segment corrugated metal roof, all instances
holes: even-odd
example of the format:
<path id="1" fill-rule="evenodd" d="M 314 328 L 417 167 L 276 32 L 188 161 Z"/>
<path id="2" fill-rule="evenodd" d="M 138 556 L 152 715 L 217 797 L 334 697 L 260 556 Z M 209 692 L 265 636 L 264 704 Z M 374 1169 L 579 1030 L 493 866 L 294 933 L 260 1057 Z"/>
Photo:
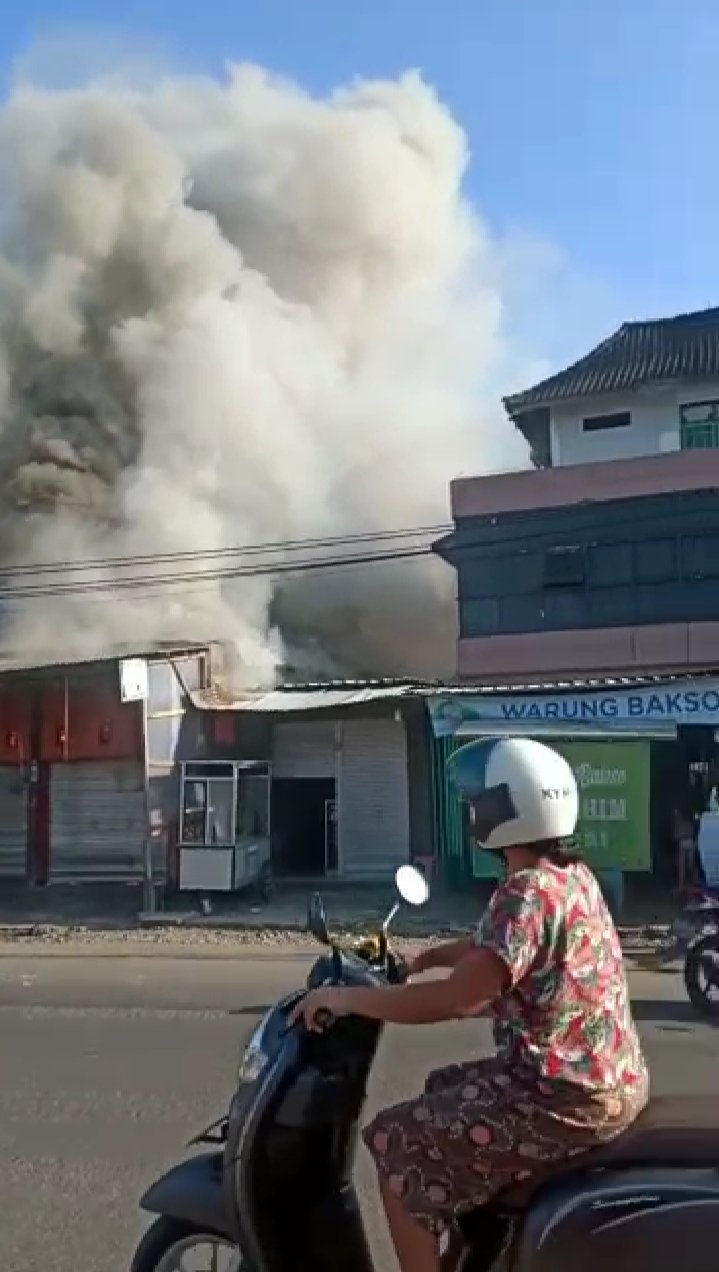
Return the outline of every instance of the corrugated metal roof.
<path id="1" fill-rule="evenodd" d="M 415 686 L 398 684 L 394 686 L 336 687 L 315 687 L 303 689 L 286 687 L 264 692 L 242 694 L 232 697 L 226 695 L 216 686 L 209 689 L 190 692 L 190 698 L 196 709 L 214 711 L 243 711 L 262 713 L 281 713 L 336 709 L 362 705 L 384 700 L 391 701 L 401 698 L 422 696 L 431 692 L 444 692 L 438 687 L 432 690 Z"/>
<path id="2" fill-rule="evenodd" d="M 524 696 L 533 694 L 599 692 L 665 685 L 716 677 L 719 672 L 719 666 L 678 672 L 657 673 L 643 675 L 637 674 L 622 676 L 589 677 L 573 679 L 560 679 L 522 683 L 482 685 L 454 685 L 443 688 L 423 691 L 423 696 Z"/>
<path id="3" fill-rule="evenodd" d="M 719 376 L 719 307 L 664 319 L 625 323 L 612 335 L 575 363 L 526 390 L 503 398 L 508 415 L 514 417 L 529 409 L 572 398 L 587 397 L 634 388 L 639 385 L 676 378 L 699 380 Z"/>
<path id="4" fill-rule="evenodd" d="M 219 686 L 190 692 L 191 703 L 199 710 L 222 712 L 282 713 L 338 709 L 382 701 L 450 696 L 521 696 L 534 694 L 591 692 L 636 688 L 694 680 L 717 675 L 719 668 L 708 668 L 680 673 L 615 677 L 550 680 L 508 685 L 466 684 L 443 684 L 439 682 L 403 680 L 389 681 L 356 681 L 319 683 L 300 686 L 286 685 L 267 691 L 258 690 L 230 695 Z"/>
<path id="5" fill-rule="evenodd" d="M 92 655 L 70 650 L 59 653 L 40 652 L 30 655 L 21 651 L 0 648 L 0 674 L 19 672 L 44 671 L 70 667 L 88 666 L 130 658 L 150 659 L 202 652 L 209 648 L 208 644 L 157 642 L 139 647 L 125 644 L 107 647 L 103 652 Z"/>

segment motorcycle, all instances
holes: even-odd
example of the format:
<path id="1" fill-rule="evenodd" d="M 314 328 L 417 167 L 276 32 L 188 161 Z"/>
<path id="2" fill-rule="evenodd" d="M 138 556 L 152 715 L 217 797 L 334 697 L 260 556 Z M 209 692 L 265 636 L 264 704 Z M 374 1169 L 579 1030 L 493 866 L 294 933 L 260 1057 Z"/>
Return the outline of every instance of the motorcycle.
<path id="1" fill-rule="evenodd" d="M 360 1119 L 370 1073 L 382 1031 L 382 1024 L 361 1018 L 326 1019 L 321 1034 L 288 1025 L 288 1016 L 304 991 L 285 996 L 259 1023 L 241 1057 L 229 1113 L 190 1142 L 206 1150 L 185 1160 L 154 1183 L 139 1204 L 156 1218 L 136 1250 L 132 1272 L 268 1272 L 375 1272 L 352 1178 Z M 442 1242 L 442 1267 L 448 1272 L 602 1272 L 661 1272 L 681 1266 L 684 1272 L 716 1272 L 719 1225 L 719 1099 L 685 1097 L 655 1100 L 630 1131 L 612 1143 L 547 1169 L 503 1192 L 487 1205 L 458 1215 L 456 1227 Z M 308 976 L 308 989 L 327 982 L 354 985 L 398 984 L 406 978 L 406 967 L 389 946 L 388 928 L 400 905 L 395 904 L 376 936 L 344 949 L 330 938 L 321 898 L 312 898 L 307 925 L 323 949 Z M 429 893 L 424 875 L 406 865 L 395 876 L 399 896 L 411 905 L 423 904 Z M 204 1250 L 210 1262 L 194 1262 Z"/>
<path id="2" fill-rule="evenodd" d="M 672 924 L 673 955 L 680 954 L 684 957 L 684 980 L 689 1000 L 699 1013 L 708 1018 L 719 1019 L 719 893 L 713 889 L 702 887 L 692 891 L 682 913 Z"/>

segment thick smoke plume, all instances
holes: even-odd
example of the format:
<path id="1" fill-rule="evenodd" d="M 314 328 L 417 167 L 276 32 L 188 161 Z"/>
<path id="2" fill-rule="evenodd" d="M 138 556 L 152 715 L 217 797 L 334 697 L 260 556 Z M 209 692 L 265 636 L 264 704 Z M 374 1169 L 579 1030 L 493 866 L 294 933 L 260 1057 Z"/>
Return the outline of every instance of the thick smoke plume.
<path id="1" fill-rule="evenodd" d="M 446 522 L 448 481 L 456 474 L 523 465 L 526 455 L 496 405 L 498 367 L 506 366 L 495 246 L 460 194 L 468 154 L 463 133 L 421 78 L 411 73 L 396 82 L 358 83 L 319 101 L 253 67 L 241 66 L 223 82 L 170 77 L 141 90 L 99 82 L 76 91 L 50 91 L 19 83 L 0 112 L 0 576 L 8 567 L 221 548 Z M 275 579 L 197 580 L 169 589 L 161 576 L 187 566 L 102 567 L 76 575 L 9 575 L 5 586 L 54 585 L 155 572 L 159 581 L 145 590 L 13 600 L 4 619 L 3 643 L 27 654 L 97 653 L 122 641 L 225 639 L 235 643 L 244 682 L 271 679 L 282 662 L 315 674 L 448 674 L 454 660 L 454 576 L 441 562 L 423 560 Z"/>

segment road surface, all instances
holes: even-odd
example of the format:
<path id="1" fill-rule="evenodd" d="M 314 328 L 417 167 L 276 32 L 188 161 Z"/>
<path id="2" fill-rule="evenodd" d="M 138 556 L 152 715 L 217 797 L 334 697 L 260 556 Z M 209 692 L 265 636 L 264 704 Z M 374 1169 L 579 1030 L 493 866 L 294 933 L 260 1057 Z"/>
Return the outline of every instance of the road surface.
<path id="1" fill-rule="evenodd" d="M 309 962 L 308 952 L 274 954 L 244 949 L 235 957 L 194 956 L 191 950 L 108 957 L 90 947 L 74 956 L 60 949 L 37 955 L 24 948 L 2 947 L 0 957 L 0 1267 L 15 1272 L 125 1272 L 143 1223 L 135 1204 L 146 1183 L 180 1156 L 187 1137 L 225 1109 L 241 1044 L 266 1006 L 302 979 Z M 684 997 L 679 974 L 633 973 L 632 992 L 658 1092 L 715 1091 L 719 1064 L 719 1031 L 695 1019 Z M 450 1027 L 388 1031 L 370 1088 L 372 1108 L 416 1089 L 430 1066 L 489 1050 L 487 1025 L 474 1023 Z M 378 1218 L 370 1171 L 362 1160 L 358 1174 L 379 1267 L 392 1268 Z"/>

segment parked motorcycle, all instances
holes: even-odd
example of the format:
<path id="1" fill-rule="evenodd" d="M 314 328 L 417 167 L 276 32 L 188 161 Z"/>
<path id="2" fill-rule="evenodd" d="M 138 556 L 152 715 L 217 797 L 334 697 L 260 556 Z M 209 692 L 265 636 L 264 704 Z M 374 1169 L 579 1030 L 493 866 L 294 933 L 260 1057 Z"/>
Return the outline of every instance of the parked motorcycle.
<path id="1" fill-rule="evenodd" d="M 371 1272 L 375 1271 L 352 1179 L 360 1118 L 382 1025 L 362 1018 L 327 1019 L 322 1034 L 288 1026 L 288 1015 L 301 996 L 299 991 L 283 999 L 261 1020 L 240 1060 L 235 1090 L 228 1114 L 191 1142 L 207 1148 L 159 1178 L 140 1201 L 143 1209 L 157 1217 L 138 1247 L 131 1272 Z M 559 1165 L 506 1191 L 482 1209 L 468 1211 L 459 1219 L 457 1237 L 443 1245 L 443 1267 L 454 1272 L 602 1272 L 676 1272 L 716 1272 L 719 1225 L 719 1098 L 656 1099 L 630 1132 L 609 1145 Z M 407 973 L 390 947 L 387 932 L 397 904 L 375 937 L 347 949 L 331 941 L 320 897 L 311 902 L 308 926 L 323 948 L 309 975 L 308 988 L 328 982 L 356 985 L 399 983 Z M 429 893 L 424 875 L 405 865 L 396 874 L 399 895 L 409 904 L 421 904 Z"/>
<path id="2" fill-rule="evenodd" d="M 708 1018 L 719 1019 L 719 892 L 703 886 L 692 891 L 683 911 L 673 924 L 674 952 L 684 956 L 684 981 L 690 1001 L 698 1012 Z"/>

